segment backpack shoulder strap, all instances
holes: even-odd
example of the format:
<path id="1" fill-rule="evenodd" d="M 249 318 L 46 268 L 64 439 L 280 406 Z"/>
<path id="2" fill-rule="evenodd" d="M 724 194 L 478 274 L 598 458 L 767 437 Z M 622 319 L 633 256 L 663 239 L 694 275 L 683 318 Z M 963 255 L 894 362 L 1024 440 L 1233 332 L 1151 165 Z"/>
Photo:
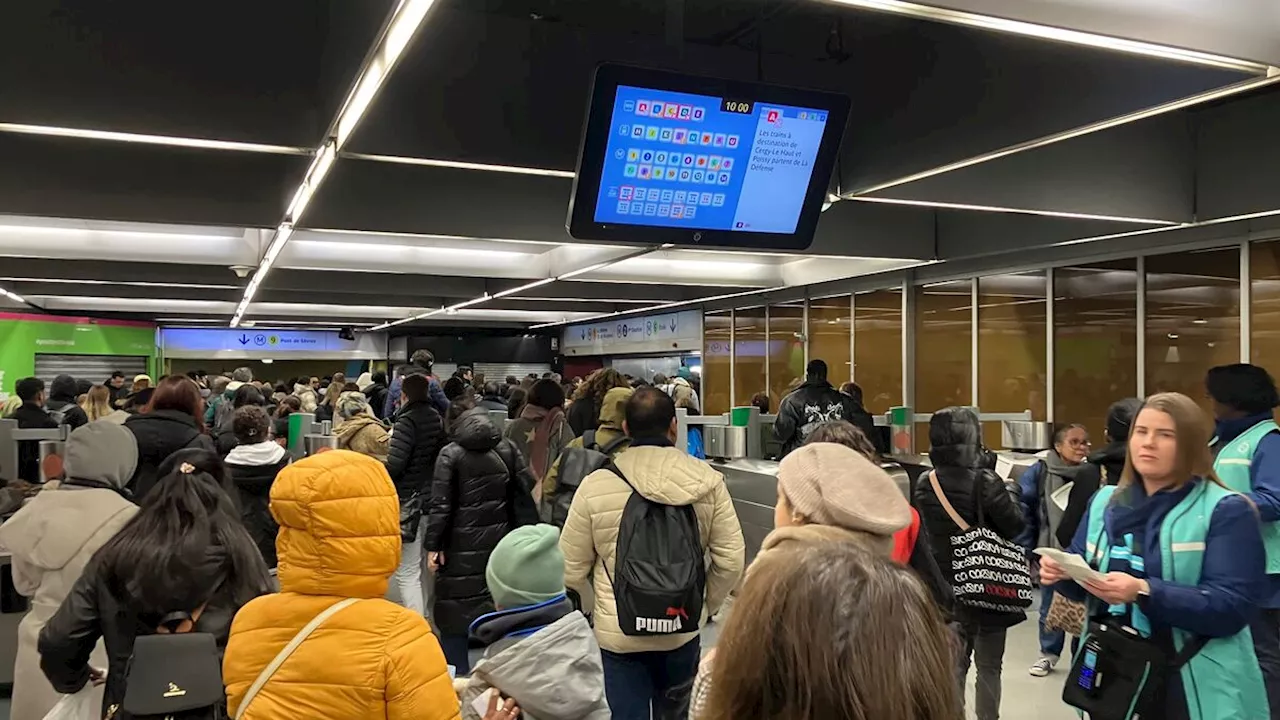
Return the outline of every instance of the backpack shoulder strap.
<path id="1" fill-rule="evenodd" d="M 586 430 L 582 436 L 583 448 L 590 450 L 595 449 L 596 441 L 596 430 Z"/>
<path id="2" fill-rule="evenodd" d="M 359 601 L 357 598 L 347 598 L 330 606 L 314 618 L 297 633 L 294 637 L 261 672 L 249 688 L 233 716 L 235 720 L 242 718 L 250 705 L 260 691 L 279 668 L 306 639 L 322 624 L 335 614 Z"/>
<path id="3" fill-rule="evenodd" d="M 633 493 L 639 494 L 635 487 L 617 465 L 611 460 L 603 467 L 613 473 L 627 485 L 631 489 Z"/>

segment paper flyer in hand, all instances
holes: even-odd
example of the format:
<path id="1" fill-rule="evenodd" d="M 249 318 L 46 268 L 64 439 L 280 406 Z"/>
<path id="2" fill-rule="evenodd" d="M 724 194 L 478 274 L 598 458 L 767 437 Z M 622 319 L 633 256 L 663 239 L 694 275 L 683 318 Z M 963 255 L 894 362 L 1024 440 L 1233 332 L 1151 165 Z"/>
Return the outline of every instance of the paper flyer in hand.
<path id="1" fill-rule="evenodd" d="M 1034 550 L 1036 554 L 1049 558 L 1055 561 L 1072 580 L 1082 583 L 1086 581 L 1100 581 L 1104 575 L 1090 567 L 1085 559 L 1077 554 L 1067 553 L 1063 551 L 1047 547 L 1041 547 Z"/>

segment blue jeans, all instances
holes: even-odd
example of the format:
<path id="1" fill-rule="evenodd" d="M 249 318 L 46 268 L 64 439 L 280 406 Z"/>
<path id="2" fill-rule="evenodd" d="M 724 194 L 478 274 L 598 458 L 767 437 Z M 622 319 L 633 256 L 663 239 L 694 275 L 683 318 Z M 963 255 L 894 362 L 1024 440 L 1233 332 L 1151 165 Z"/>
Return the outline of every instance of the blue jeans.
<path id="1" fill-rule="evenodd" d="M 462 677 L 470 674 L 471 670 L 469 656 L 469 643 L 467 635 L 442 635 L 438 638 L 447 663 L 455 667 L 455 677 Z"/>
<path id="2" fill-rule="evenodd" d="M 671 651 L 657 652 L 615 653 L 602 649 L 605 689 L 613 720 L 682 720 L 687 719 L 692 688 L 701 655 L 699 638 L 695 638 L 683 647 Z"/>
<path id="3" fill-rule="evenodd" d="M 1042 656 L 1049 657 L 1056 659 L 1061 657 L 1065 642 L 1065 631 L 1046 629 L 1045 622 L 1054 594 L 1054 586 L 1042 586 L 1042 594 L 1039 615 L 1039 636 L 1040 648 Z"/>

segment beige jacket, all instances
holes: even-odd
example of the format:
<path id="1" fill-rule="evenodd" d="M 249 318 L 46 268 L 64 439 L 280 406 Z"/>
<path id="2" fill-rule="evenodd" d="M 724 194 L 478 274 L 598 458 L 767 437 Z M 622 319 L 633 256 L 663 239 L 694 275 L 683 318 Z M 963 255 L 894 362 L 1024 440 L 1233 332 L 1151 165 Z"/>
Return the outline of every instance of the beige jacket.
<path id="1" fill-rule="evenodd" d="M 620 629 L 610 576 L 613 574 L 619 523 L 631 490 L 626 483 L 609 470 L 599 470 L 586 477 L 575 495 L 559 543 L 565 559 L 565 584 L 581 596 L 585 613 L 594 613 L 595 632 L 601 649 L 620 653 L 674 650 L 690 642 L 698 632 L 667 636 L 635 637 L 624 635 Z M 614 462 L 641 494 L 652 500 L 671 505 L 693 505 L 697 517 L 706 559 L 706 598 L 701 623 L 717 611 L 743 572 L 745 541 L 722 474 L 683 451 L 671 447 L 635 446 L 618 455 Z"/>
<path id="2" fill-rule="evenodd" d="M 358 414 L 333 428 L 333 433 L 338 439 L 338 449 L 351 450 L 385 462 L 389 453 L 389 434 L 383 425 L 373 417 Z"/>

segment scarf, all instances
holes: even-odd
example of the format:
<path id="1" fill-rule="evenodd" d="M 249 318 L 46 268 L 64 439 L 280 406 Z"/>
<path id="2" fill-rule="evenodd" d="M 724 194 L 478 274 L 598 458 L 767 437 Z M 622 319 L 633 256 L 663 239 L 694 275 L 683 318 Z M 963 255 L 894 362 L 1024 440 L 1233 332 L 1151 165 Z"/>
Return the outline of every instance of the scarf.
<path id="1" fill-rule="evenodd" d="M 535 478 L 539 483 L 544 478 L 548 469 L 549 445 L 551 433 L 565 417 L 563 410 L 558 407 L 549 410 L 527 404 L 521 411 L 521 418 L 535 423 L 534 435 L 529 445 L 529 466 Z"/>

